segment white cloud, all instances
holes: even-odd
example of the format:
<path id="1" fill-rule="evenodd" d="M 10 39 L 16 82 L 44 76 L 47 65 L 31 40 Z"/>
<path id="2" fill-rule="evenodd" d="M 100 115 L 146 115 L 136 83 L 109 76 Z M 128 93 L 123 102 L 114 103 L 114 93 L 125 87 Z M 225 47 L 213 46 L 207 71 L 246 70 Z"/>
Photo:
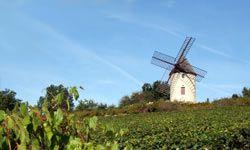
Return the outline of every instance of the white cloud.
<path id="1" fill-rule="evenodd" d="M 98 55 L 92 51 L 83 47 L 83 46 L 68 38 L 61 33 L 60 33 L 48 25 L 41 22 L 37 20 L 33 19 L 23 16 L 24 17 L 28 20 L 29 20 L 30 24 L 35 26 L 46 32 L 47 32 L 47 34 L 54 37 L 59 40 L 60 40 L 64 47 L 68 48 L 68 49 L 72 55 L 73 53 L 75 57 L 80 57 L 78 58 L 82 59 L 86 56 L 98 61 L 101 63 L 105 64 L 105 65 L 110 67 L 118 72 L 126 78 L 138 86 L 142 86 L 140 85 L 144 84 L 131 74 L 119 66 L 102 57 Z"/>

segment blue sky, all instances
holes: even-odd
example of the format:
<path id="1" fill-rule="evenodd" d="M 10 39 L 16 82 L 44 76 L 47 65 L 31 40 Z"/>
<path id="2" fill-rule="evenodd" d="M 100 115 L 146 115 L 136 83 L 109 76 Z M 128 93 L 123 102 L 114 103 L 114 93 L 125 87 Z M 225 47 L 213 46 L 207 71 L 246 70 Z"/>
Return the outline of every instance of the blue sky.
<path id="1" fill-rule="evenodd" d="M 250 11 L 250 2 L 246 0 L 237 1 L 233 0 L 207 1 L 201 0 L 188 1 L 178 0 L 158 0 L 154 1 L 132 0 L 57 0 L 53 1 L 47 0 L 0 0 L 0 89 L 8 88 L 17 92 L 17 97 L 27 101 L 31 104 L 36 104 L 39 96 L 44 95 L 44 89 L 51 84 L 62 84 L 66 86 L 82 86 L 86 89 L 81 92 L 81 98 L 92 98 L 99 102 L 110 104 L 117 104 L 122 96 L 130 94 L 141 89 L 142 84 L 146 82 L 151 83 L 162 78 L 164 70 L 149 63 L 154 49 L 175 57 L 186 36 L 194 36 L 196 40 L 187 57 L 192 64 L 207 71 L 207 76 L 197 86 L 197 101 L 203 101 L 207 98 L 213 99 L 230 96 L 234 93 L 241 93 L 243 86 L 250 86 L 249 74 L 250 66 L 250 37 L 250 23 L 249 19 Z"/>

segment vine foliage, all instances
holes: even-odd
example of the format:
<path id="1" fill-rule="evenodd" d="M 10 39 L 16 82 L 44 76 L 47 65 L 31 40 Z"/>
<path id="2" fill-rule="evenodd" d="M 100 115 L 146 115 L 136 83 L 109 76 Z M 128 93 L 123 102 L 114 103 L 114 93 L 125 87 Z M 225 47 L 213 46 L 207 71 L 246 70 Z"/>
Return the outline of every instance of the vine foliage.
<path id="1" fill-rule="evenodd" d="M 4 111 L 0 109 L 0 149 L 7 149 L 11 150 L 16 149 L 20 150 L 31 149 L 56 149 L 54 150 L 61 149 L 87 149 L 95 149 L 99 150 L 104 149 L 111 149 L 113 150 L 118 149 L 118 145 L 116 141 L 108 141 L 105 143 L 99 144 L 91 142 L 91 134 L 93 134 L 97 126 L 97 117 L 87 118 L 86 117 L 83 121 L 79 121 L 74 113 L 70 113 L 70 112 L 59 107 L 64 100 L 62 94 L 58 93 L 60 94 L 54 96 L 52 100 L 53 105 L 56 109 L 53 111 L 49 111 L 47 99 L 45 99 L 41 110 L 37 107 L 30 106 L 26 103 L 17 104 L 13 110 L 9 112 Z M 76 87 L 71 87 L 69 90 L 69 94 L 76 100 L 80 97 Z M 70 104 L 68 100 L 67 101 L 68 109 Z"/>

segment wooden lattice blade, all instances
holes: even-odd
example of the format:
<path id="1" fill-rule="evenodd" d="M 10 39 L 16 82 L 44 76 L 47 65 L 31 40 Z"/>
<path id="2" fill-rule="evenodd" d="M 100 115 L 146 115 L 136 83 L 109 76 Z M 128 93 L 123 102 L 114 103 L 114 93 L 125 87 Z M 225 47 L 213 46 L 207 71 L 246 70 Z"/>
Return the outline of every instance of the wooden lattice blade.
<path id="1" fill-rule="evenodd" d="M 175 62 L 177 63 L 182 59 L 180 58 L 185 58 L 188 52 L 195 40 L 195 38 L 190 37 L 186 37 L 186 38 L 181 48 L 178 53 L 177 57 L 175 58 Z"/>
<path id="2" fill-rule="evenodd" d="M 174 67 L 175 58 L 159 52 L 157 51 L 155 51 L 152 57 L 151 63 L 155 65 L 168 70 L 172 70 Z"/>

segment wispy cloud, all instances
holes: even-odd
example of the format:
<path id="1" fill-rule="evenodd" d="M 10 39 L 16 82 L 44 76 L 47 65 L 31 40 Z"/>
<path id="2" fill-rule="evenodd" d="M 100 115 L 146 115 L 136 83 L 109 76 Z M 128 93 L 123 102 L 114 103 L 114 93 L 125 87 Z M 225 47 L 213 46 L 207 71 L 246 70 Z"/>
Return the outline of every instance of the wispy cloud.
<path id="1" fill-rule="evenodd" d="M 119 20 L 119 21 L 124 22 L 125 22 L 141 26 L 152 29 L 157 30 L 159 30 L 178 38 L 181 38 L 182 40 L 184 33 L 183 36 L 180 32 L 176 32 L 179 30 L 178 29 L 174 29 L 166 26 L 166 25 L 163 26 L 159 24 L 146 22 L 127 14 L 123 15 L 113 14 L 109 14 L 108 17 Z M 198 42 L 197 41 L 196 46 L 206 51 L 219 56 L 232 60 L 239 61 L 243 63 L 249 63 L 248 61 L 244 60 L 236 60 L 235 58 L 224 52 L 210 47 L 205 45 Z M 212 91 L 225 95 L 230 95 L 231 93 L 224 89 L 234 88 L 235 90 L 236 88 L 234 85 L 228 85 L 210 84 L 206 83 L 206 84 L 201 82 L 200 85 Z M 239 86 L 236 87 L 238 88 Z"/>
<path id="2" fill-rule="evenodd" d="M 228 58 L 231 58 L 231 56 L 226 53 L 223 52 L 215 49 L 202 44 L 198 44 L 200 43 L 196 44 L 197 47 L 198 45 L 198 47 L 203 49 L 214 54 Z"/>
<path id="3" fill-rule="evenodd" d="M 69 49 L 70 54 L 75 54 L 76 57 L 82 56 L 80 58 L 81 60 L 83 57 L 83 56 L 87 56 L 102 63 L 107 66 L 111 67 L 113 69 L 118 72 L 126 78 L 137 85 L 137 86 L 141 86 L 143 83 L 140 81 L 134 76 L 119 66 L 102 57 L 90 50 L 83 47 L 81 44 L 77 43 L 64 35 L 61 33 L 60 33 L 50 26 L 46 24 L 32 18 L 30 18 L 26 16 L 23 16 L 29 20 L 30 24 L 37 26 L 37 28 L 41 28 L 42 30 L 47 32 L 47 34 L 56 38 L 61 41 L 62 44 L 64 44 L 64 47 L 70 48 Z"/>
<path id="4" fill-rule="evenodd" d="M 107 65 L 108 66 L 109 66 L 123 75 L 123 76 L 132 81 L 139 86 L 142 86 L 143 83 L 136 78 L 132 75 L 126 71 L 122 68 L 107 60 L 103 58 L 92 52 L 92 56 L 97 60 Z"/>
<path id="5" fill-rule="evenodd" d="M 236 57 L 234 57 L 222 51 L 215 49 L 199 43 L 195 44 L 200 48 L 216 55 L 221 56 L 225 58 L 229 59 L 233 61 L 242 63 L 247 64 L 249 65 L 250 63 L 250 61 L 242 59 L 240 59 Z"/>
<path id="6" fill-rule="evenodd" d="M 152 29 L 159 30 L 163 31 L 169 34 L 179 38 L 183 37 L 179 32 L 175 31 L 177 29 L 173 29 L 173 28 L 166 25 L 163 26 L 158 24 L 151 23 L 140 20 L 139 19 L 132 16 L 128 14 L 119 14 L 115 13 L 111 14 L 110 13 L 106 14 L 107 16 L 107 17 L 118 20 L 122 22 L 126 22 L 128 23 L 137 25 Z"/>
<path id="7" fill-rule="evenodd" d="M 179 30 L 178 27 L 173 27 L 166 25 L 164 25 L 164 26 L 160 24 L 143 21 L 138 18 L 135 17 L 135 16 L 128 14 L 119 14 L 115 13 L 113 14 L 107 14 L 108 17 L 118 20 L 122 22 L 125 22 L 137 25 L 148 28 L 156 30 L 159 30 L 171 35 L 178 38 L 183 39 L 183 38 L 185 34 L 183 33 L 182 35 L 182 31 Z M 220 50 L 213 48 L 210 47 L 204 44 L 197 42 L 195 45 L 202 49 L 211 53 L 231 60 L 240 62 L 246 64 L 250 64 L 250 61 L 246 60 L 238 59 L 221 50 Z M 175 1 L 169 0 L 168 0 L 164 2 L 168 4 L 175 3 Z"/>
<path id="8" fill-rule="evenodd" d="M 136 18 L 136 16 L 129 14 L 118 14 L 116 13 L 112 14 L 108 14 L 107 16 L 111 18 L 115 19 L 119 21 L 128 23 L 144 27 L 151 29 L 156 30 L 162 31 L 177 38 L 182 39 L 183 39 L 185 34 L 179 29 L 175 27 L 169 27 L 166 25 L 163 26 L 163 25 L 155 23 L 156 22 L 152 23 L 152 21 L 148 22 L 144 20 L 144 21 L 139 19 L 141 18 Z M 199 48 L 210 53 L 235 62 L 249 65 L 250 63 L 250 61 L 246 60 L 243 60 L 230 55 L 231 54 L 226 53 L 225 50 L 219 50 L 198 42 L 197 41 L 195 45 Z M 240 84 L 239 86 L 238 86 L 227 84 L 213 84 L 200 82 L 199 85 L 209 90 L 219 94 L 226 95 L 231 95 L 231 92 L 228 92 L 228 90 L 236 90 L 241 88 Z M 175 3 L 173 2 L 167 1 L 168 4 L 168 2 L 172 5 L 171 3 Z"/>

